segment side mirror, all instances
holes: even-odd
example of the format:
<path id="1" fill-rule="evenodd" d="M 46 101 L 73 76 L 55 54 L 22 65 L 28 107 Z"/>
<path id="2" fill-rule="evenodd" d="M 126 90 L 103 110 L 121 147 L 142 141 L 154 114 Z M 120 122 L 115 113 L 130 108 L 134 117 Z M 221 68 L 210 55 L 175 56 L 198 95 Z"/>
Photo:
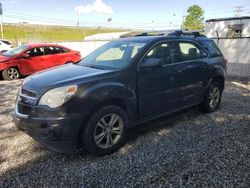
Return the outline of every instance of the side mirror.
<path id="1" fill-rule="evenodd" d="M 25 53 L 21 55 L 21 58 L 29 58 L 30 56 L 31 55 Z"/>
<path id="2" fill-rule="evenodd" d="M 161 67 L 162 66 L 162 62 L 161 59 L 155 58 L 148 58 L 147 60 L 146 58 L 140 66 L 142 68 Z"/>

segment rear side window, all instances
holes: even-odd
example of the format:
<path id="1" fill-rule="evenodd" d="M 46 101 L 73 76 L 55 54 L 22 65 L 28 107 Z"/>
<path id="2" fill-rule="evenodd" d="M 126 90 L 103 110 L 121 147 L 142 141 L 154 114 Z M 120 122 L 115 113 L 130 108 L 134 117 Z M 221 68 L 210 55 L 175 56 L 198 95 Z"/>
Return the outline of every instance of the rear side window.
<path id="1" fill-rule="evenodd" d="M 206 42 L 201 42 L 201 44 L 204 48 L 205 49 L 208 51 L 210 57 L 218 57 L 222 56 L 222 54 L 218 46 L 216 45 L 214 41 L 204 41 Z"/>
<path id="2" fill-rule="evenodd" d="M 200 49 L 193 44 L 186 42 L 180 42 L 179 45 L 180 53 L 182 62 L 183 61 L 187 61 L 194 60 L 202 58 L 201 51 Z"/>
<path id="3" fill-rule="evenodd" d="M 61 49 L 58 47 L 49 46 L 45 47 L 45 53 L 46 55 L 57 54 L 61 53 Z"/>

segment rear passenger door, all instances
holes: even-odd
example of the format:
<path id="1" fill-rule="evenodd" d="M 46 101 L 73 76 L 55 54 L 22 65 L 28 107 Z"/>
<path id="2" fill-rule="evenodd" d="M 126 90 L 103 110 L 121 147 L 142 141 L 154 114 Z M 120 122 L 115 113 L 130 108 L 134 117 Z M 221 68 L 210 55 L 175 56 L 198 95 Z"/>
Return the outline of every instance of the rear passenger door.
<path id="1" fill-rule="evenodd" d="M 179 89 L 180 105 L 183 106 L 187 106 L 192 104 L 201 102 L 203 98 L 203 94 L 205 90 L 206 83 L 208 79 L 208 66 L 207 62 L 208 58 L 208 54 L 198 45 L 194 42 L 190 41 L 179 41 L 175 43 L 175 47 L 176 58 L 174 67 L 178 69 L 176 77 L 177 77 L 176 81 L 176 85 L 177 85 Z"/>
<path id="2" fill-rule="evenodd" d="M 61 59 L 61 64 L 64 64 L 70 62 L 75 62 L 77 61 L 75 57 L 77 55 L 75 55 L 76 53 L 67 49 L 62 47 L 61 49 L 60 47 L 61 53 L 60 55 Z"/>
<path id="3" fill-rule="evenodd" d="M 46 46 L 45 49 L 45 54 L 47 62 L 46 61 L 45 67 L 48 68 L 56 66 L 63 64 L 63 59 L 61 55 L 61 49 L 59 47 L 51 46 Z"/>

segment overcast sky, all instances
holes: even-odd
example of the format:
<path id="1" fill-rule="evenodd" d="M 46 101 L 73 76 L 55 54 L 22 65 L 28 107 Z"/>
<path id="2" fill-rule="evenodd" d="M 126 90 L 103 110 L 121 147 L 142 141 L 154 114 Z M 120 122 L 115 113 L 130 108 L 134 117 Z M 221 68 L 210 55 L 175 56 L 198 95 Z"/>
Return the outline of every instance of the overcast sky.
<path id="1" fill-rule="evenodd" d="M 95 0 L 41 0 L 0 0 L 3 5 L 4 15 L 3 13 L 4 22 L 23 22 L 52 24 L 71 25 L 76 25 L 78 19 L 77 16 L 79 13 L 80 25 L 85 26 L 100 26 L 123 27 L 148 28 L 155 28 L 162 29 L 168 27 L 178 27 L 182 21 L 187 9 L 190 5 L 197 4 L 201 6 L 206 11 L 206 19 L 225 17 L 230 17 L 234 16 L 234 6 L 242 6 L 245 11 L 241 13 L 242 16 L 246 15 L 250 15 L 250 0 L 201 0 L 180 0 L 176 1 L 170 0 Z M 108 23 L 107 19 L 112 17 L 112 22 Z"/>

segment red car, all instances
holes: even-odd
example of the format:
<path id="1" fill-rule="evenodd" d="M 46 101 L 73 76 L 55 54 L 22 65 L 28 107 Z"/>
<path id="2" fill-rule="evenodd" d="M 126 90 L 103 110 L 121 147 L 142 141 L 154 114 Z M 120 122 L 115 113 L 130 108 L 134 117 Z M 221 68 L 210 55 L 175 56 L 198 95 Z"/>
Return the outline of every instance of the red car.
<path id="1" fill-rule="evenodd" d="M 54 44 L 27 44 L 8 51 L 0 55 L 0 72 L 2 73 L 3 79 L 8 80 L 14 80 L 19 78 L 23 76 L 29 75 L 42 70 L 50 68 L 56 66 L 69 63 L 75 63 L 80 61 L 81 57 L 80 52 L 72 50 L 62 46 Z"/>

